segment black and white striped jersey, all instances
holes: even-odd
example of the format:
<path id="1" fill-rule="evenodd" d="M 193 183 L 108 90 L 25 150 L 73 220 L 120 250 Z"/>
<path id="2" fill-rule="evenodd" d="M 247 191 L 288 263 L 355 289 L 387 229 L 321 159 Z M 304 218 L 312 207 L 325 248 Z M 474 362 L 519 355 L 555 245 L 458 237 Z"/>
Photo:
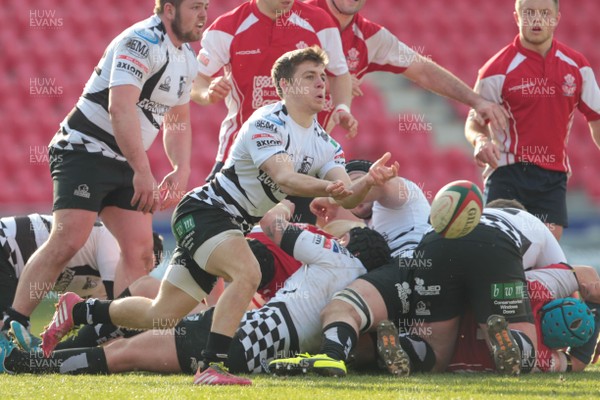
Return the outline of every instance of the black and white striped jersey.
<path id="1" fill-rule="evenodd" d="M 114 39 L 108 46 L 86 85 L 75 107 L 63 121 L 59 130 L 49 145 L 59 149 L 99 153 L 107 157 L 126 161 L 115 139 L 108 111 L 109 88 L 122 85 L 133 85 L 141 90 L 137 106 L 137 111 L 140 122 L 143 145 L 146 150 L 150 147 L 158 133 L 167 112 L 171 107 L 189 102 L 191 85 L 197 74 L 199 65 L 192 48 L 186 43 L 177 49 L 171 42 L 159 17 L 155 15 L 128 28 Z"/>
<path id="2" fill-rule="evenodd" d="M 120 255 L 120 251 L 117 241 L 103 224 L 96 222 L 88 239 L 83 246 L 66 265 L 53 288 L 45 288 L 46 290 L 67 291 L 72 291 L 83 297 L 95 296 L 106 297 L 106 293 L 102 281 L 114 281 L 116 266 Z M 21 276 L 27 262 L 33 253 L 44 243 L 48 240 L 53 223 L 52 215 L 29 214 L 25 216 L 7 217 L 0 219 L 0 256 L 7 260 L 14 269 L 17 279 Z"/>
<path id="3" fill-rule="evenodd" d="M 566 262 L 566 257 L 558 242 L 554 237 L 551 232 L 540 219 L 525 211 L 512 208 L 505 208 L 501 209 L 491 208 L 484 208 L 480 223 L 500 230 L 509 236 L 515 243 L 520 250 L 523 257 L 523 265 L 524 269 L 540 268 L 552 264 Z"/>
<path id="4" fill-rule="evenodd" d="M 430 211 L 430 205 L 425 195 L 419 186 L 413 182 L 405 178 L 401 178 L 406 186 L 406 192 L 401 196 L 406 196 L 406 201 L 401 207 L 393 209 L 385 207 L 375 200 L 372 210 L 372 217 L 368 224 L 370 228 L 382 234 L 386 240 L 392 252 L 392 256 L 411 257 L 415 248 L 417 247 L 423 236 L 431 227 L 428 222 Z"/>
<path id="5" fill-rule="evenodd" d="M 265 161 L 274 156 L 280 157 L 282 161 L 291 161 L 296 172 L 323 179 L 329 171 L 335 168 L 344 168 L 345 164 L 344 152 L 339 144 L 327 134 L 315 119 L 309 128 L 300 127 L 289 115 L 283 101 L 259 108 L 241 128 L 223 168 L 211 182 L 187 194 L 191 197 L 219 207 L 234 216 L 243 218 L 248 224 L 255 224 L 271 208 L 287 196 L 279 187 L 260 167 Z"/>

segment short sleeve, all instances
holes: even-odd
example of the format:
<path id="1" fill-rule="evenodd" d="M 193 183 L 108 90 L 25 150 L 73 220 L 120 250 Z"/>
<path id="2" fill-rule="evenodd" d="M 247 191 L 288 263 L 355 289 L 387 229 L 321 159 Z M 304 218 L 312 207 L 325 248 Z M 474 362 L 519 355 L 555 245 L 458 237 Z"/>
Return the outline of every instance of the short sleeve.
<path id="1" fill-rule="evenodd" d="M 135 33 L 122 39 L 116 44 L 114 50 L 112 64 L 110 75 L 109 87 L 131 84 L 141 89 L 144 83 L 149 77 L 151 73 L 151 43 Z"/>

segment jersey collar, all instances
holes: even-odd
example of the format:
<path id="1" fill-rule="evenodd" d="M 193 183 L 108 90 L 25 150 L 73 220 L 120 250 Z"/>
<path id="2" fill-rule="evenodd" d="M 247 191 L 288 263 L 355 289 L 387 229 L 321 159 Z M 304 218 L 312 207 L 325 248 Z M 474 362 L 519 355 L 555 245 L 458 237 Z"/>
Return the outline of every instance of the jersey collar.
<path id="1" fill-rule="evenodd" d="M 528 57 L 536 57 L 542 59 L 546 58 L 535 51 L 525 48 L 520 41 L 520 37 L 518 33 L 514 40 L 513 44 L 517 49 L 521 53 Z M 546 57 L 550 56 L 554 56 L 557 50 L 557 42 L 556 38 L 553 38 L 551 47 Z"/>

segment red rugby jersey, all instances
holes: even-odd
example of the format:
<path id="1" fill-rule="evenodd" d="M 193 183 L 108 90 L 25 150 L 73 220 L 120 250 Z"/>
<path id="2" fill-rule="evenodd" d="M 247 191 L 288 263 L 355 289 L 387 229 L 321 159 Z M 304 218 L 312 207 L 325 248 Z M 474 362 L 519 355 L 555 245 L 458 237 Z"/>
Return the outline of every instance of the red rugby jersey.
<path id="1" fill-rule="evenodd" d="M 283 13 L 274 21 L 259 11 L 255 0 L 251 0 L 216 19 L 204 33 L 201 43 L 202 48 L 198 56 L 200 63 L 199 72 L 207 76 L 212 76 L 225 66 L 224 75 L 232 81 L 233 89 L 225 100 L 229 112 L 221 126 L 217 160 L 222 161 L 226 158 L 235 137 L 241 126 L 255 110 L 263 106 L 280 100 L 271 79 L 271 70 L 274 62 L 285 52 L 315 45 L 321 46 L 327 53 L 329 58 L 328 73 L 336 76 L 346 74 L 348 70 L 342 51 L 340 35 L 336 25 L 329 15 L 319 8 L 296 1 L 290 11 Z"/>
<path id="2" fill-rule="evenodd" d="M 414 51 L 396 38 L 393 34 L 383 27 L 365 18 L 359 14 L 355 14 L 351 23 L 341 32 L 343 50 L 350 73 L 361 79 L 367 73 L 377 71 L 386 71 L 399 74 L 404 72 L 409 65 L 415 60 L 416 55 Z M 340 29 L 339 22 L 335 19 L 328 6 L 326 0 L 307 0 L 306 3 L 320 7 L 328 13 Z M 319 114 L 319 122 L 324 126 L 332 110 L 331 101 L 327 101 L 328 106 L 326 110 Z"/>
<path id="3" fill-rule="evenodd" d="M 496 136 L 501 153 L 500 166 L 521 162 L 531 163 L 549 170 L 566 172 L 570 171 L 566 149 L 568 139 L 576 107 L 582 112 L 588 122 L 600 119 L 600 91 L 590 64 L 583 55 L 554 39 L 551 48 L 545 58 L 533 51 L 523 48 L 518 35 L 513 42 L 501 50 L 481 68 L 474 90 L 487 99 L 503 105 L 510 115 L 510 131 Z M 492 172 L 489 168 L 484 173 L 485 178 Z"/>

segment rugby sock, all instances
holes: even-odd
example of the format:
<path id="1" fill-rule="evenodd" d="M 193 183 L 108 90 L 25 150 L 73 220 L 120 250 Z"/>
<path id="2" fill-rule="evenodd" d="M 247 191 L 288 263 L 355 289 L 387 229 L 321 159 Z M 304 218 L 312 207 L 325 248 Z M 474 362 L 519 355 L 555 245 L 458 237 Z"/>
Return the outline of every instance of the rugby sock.
<path id="1" fill-rule="evenodd" d="M 322 344 L 321 345 L 320 353 L 325 354 L 334 359 L 346 361 L 350 352 L 354 347 L 358 338 L 354 328 L 345 322 L 333 322 L 323 328 Z"/>
<path id="2" fill-rule="evenodd" d="M 119 298 L 123 298 L 132 296 L 131 292 L 128 286 L 118 297 Z"/>
<path id="3" fill-rule="evenodd" d="M 530 373 L 535 366 L 536 360 L 536 354 L 535 349 L 531 340 L 524 332 L 512 329 L 511 328 L 511 333 L 514 338 L 517 345 L 521 351 L 521 373 Z"/>
<path id="4" fill-rule="evenodd" d="M 227 362 L 228 354 L 232 338 L 228 336 L 213 332 L 210 332 L 208 338 L 207 342 L 206 347 L 202 352 L 203 359 L 204 365 L 200 367 L 203 370 L 211 364 L 209 363 Z"/>
<path id="5" fill-rule="evenodd" d="M 98 324 L 96 325 L 85 325 L 79 329 L 75 335 L 69 337 L 58 343 L 55 349 L 59 350 L 99 346 L 113 339 L 127 337 L 128 330 L 124 328 L 120 328 L 111 324 Z M 134 331 L 136 334 L 142 331 Z"/>
<path id="6" fill-rule="evenodd" d="M 399 338 L 399 342 L 403 350 L 406 352 L 410 359 L 411 365 L 411 372 L 430 372 L 436 364 L 436 357 L 434 352 L 430 345 L 424 340 L 418 336 L 414 335 L 401 335 Z"/>
<path id="7" fill-rule="evenodd" d="M 5 312 L 5 316 L 3 320 L 3 325 L 1 331 L 8 331 L 10 328 L 10 322 L 14 320 L 18 322 L 29 330 L 30 328 L 30 324 L 29 317 L 22 314 L 18 312 L 11 307 L 8 307 Z"/>
<path id="8" fill-rule="evenodd" d="M 592 360 L 595 354 L 596 347 L 600 329 L 600 304 L 586 302 L 589 308 L 593 311 L 595 322 L 595 328 L 594 332 L 588 341 L 584 344 L 580 346 L 576 347 L 570 347 L 568 353 L 570 355 L 576 358 L 580 361 L 585 364 L 589 364 Z"/>
<path id="9" fill-rule="evenodd" d="M 112 323 L 109 312 L 109 307 L 112 301 L 108 300 L 100 300 L 91 298 L 83 302 L 75 304 L 72 312 L 75 325 L 87 324 L 92 325 L 103 323 Z"/>
<path id="10" fill-rule="evenodd" d="M 36 374 L 53 373 L 76 374 L 108 374 L 109 372 L 103 347 L 95 347 L 93 348 L 77 349 L 58 351 L 53 352 L 49 358 L 44 357 L 43 352 L 26 352 L 14 349 L 5 361 L 5 365 L 6 369 L 14 373 L 31 373 Z"/>

